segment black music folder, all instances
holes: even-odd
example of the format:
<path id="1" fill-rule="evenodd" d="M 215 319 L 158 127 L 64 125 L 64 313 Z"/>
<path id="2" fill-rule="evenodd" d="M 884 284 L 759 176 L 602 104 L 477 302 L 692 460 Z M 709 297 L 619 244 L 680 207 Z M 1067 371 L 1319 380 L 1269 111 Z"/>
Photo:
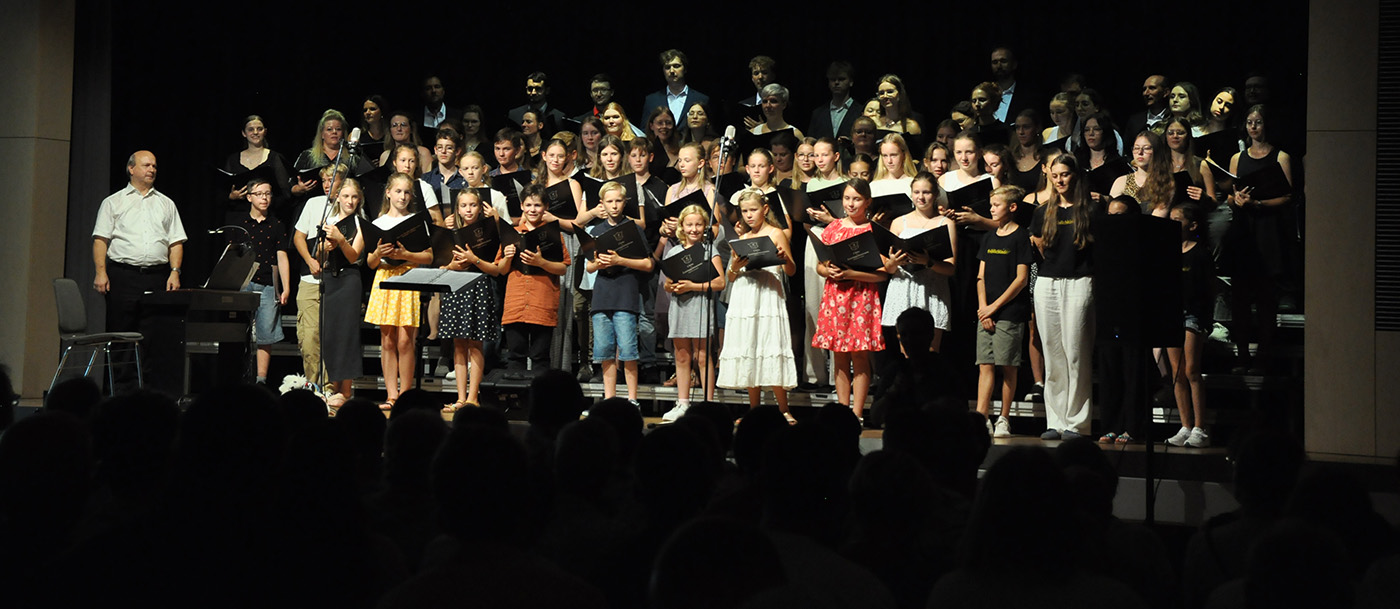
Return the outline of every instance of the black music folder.
<path id="1" fill-rule="evenodd" d="M 669 218 L 678 218 L 681 212 L 690 205 L 698 205 L 705 209 L 707 214 L 710 214 L 710 206 L 709 202 L 704 195 L 703 190 L 696 190 L 663 207 L 661 211 L 661 217 L 663 220 Z"/>
<path id="2" fill-rule="evenodd" d="M 508 210 L 511 218 L 519 218 L 521 214 L 521 206 L 520 191 L 533 180 L 529 170 L 521 170 L 515 172 L 491 176 L 490 181 L 491 188 L 500 192 L 505 196 Z"/>
<path id="3" fill-rule="evenodd" d="M 1118 177 L 1125 175 L 1134 171 L 1129 162 L 1121 156 L 1109 161 L 1097 168 L 1089 170 L 1085 175 L 1090 192 L 1099 193 L 1103 198 L 1107 199 L 1114 183 Z"/>
<path id="4" fill-rule="evenodd" d="M 873 272 L 883 269 L 883 261 L 873 231 L 866 231 L 830 245 L 825 244 L 818 235 L 813 233 L 808 229 L 812 244 L 819 261 L 830 262 L 839 267 L 853 270 Z"/>
<path id="5" fill-rule="evenodd" d="M 901 238 L 882 226 L 872 223 L 876 241 L 882 254 L 888 255 L 891 249 L 906 252 L 923 252 L 932 260 L 943 260 L 953 255 L 951 243 L 948 230 L 943 226 L 928 229 L 907 238 Z"/>
<path id="6" fill-rule="evenodd" d="M 803 193 L 806 209 L 812 209 L 823 208 L 834 218 L 840 219 L 846 216 L 842 202 L 846 186 L 844 182 L 817 190 Z"/>
<path id="7" fill-rule="evenodd" d="M 697 283 L 707 283 L 720 275 L 713 264 L 713 256 L 716 255 L 714 246 L 700 243 L 685 249 L 677 251 L 661 261 L 661 267 L 666 277 L 674 281 L 679 280 L 687 280 Z"/>
<path id="8" fill-rule="evenodd" d="M 286 188 L 286 185 L 278 184 L 274 163 L 270 159 L 254 168 L 244 170 L 234 174 L 219 167 L 212 168 L 220 186 L 226 189 L 241 189 L 247 186 L 248 182 L 255 178 L 261 179 L 274 185 L 274 193 Z"/>
<path id="9" fill-rule="evenodd" d="M 412 252 L 430 251 L 432 244 L 427 212 L 420 212 L 407 217 L 391 228 L 383 229 L 371 222 L 359 223 L 364 235 L 364 243 L 367 250 L 377 249 L 380 243 L 396 243 L 406 250 Z M 403 262 L 395 260 L 385 260 L 384 263 L 395 266 Z"/>
<path id="10" fill-rule="evenodd" d="M 586 258 L 594 258 L 597 252 L 606 252 L 611 251 L 620 256 L 631 259 L 644 259 L 650 257 L 650 252 L 640 229 L 632 219 L 625 219 L 595 237 L 586 231 L 581 231 L 576 234 L 580 242 L 580 255 Z"/>
<path id="11" fill-rule="evenodd" d="M 734 256 L 748 260 L 744 268 L 751 269 L 757 269 L 784 264 L 779 258 L 777 252 L 776 244 L 767 236 L 756 236 L 742 239 L 733 239 L 729 241 Z"/>
<path id="12" fill-rule="evenodd" d="M 566 180 L 544 189 L 543 201 L 548 211 L 559 218 L 571 220 L 578 217 L 578 209 L 572 193 L 571 181 Z"/>
<path id="13" fill-rule="evenodd" d="M 520 235 L 517 247 L 517 259 L 520 252 L 538 250 L 545 260 L 553 262 L 564 262 L 565 258 L 560 228 L 558 221 L 553 221 Z M 513 267 L 527 274 L 540 274 L 546 272 L 539 268 L 524 264 L 517 260 L 513 262 Z M 506 246 L 511 243 L 502 243 Z"/>
<path id="14" fill-rule="evenodd" d="M 976 181 L 956 189 L 946 191 L 948 199 L 948 205 L 950 209 L 957 210 L 967 207 L 979 215 L 990 218 L 990 195 L 993 189 L 993 180 L 989 174 L 984 174 L 984 177 Z"/>

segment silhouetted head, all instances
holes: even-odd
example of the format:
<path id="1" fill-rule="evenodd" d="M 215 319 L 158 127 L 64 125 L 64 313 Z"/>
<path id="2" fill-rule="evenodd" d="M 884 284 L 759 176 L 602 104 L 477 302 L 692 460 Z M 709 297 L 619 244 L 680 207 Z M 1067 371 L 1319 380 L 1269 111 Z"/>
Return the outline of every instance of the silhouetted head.
<path id="1" fill-rule="evenodd" d="M 649 584 L 650 606 L 656 609 L 727 609 L 737 607 L 758 593 L 773 587 L 784 585 L 787 581 L 778 552 L 762 529 L 752 524 L 733 520 L 699 519 L 686 524 L 674 533 L 657 555 Z"/>
<path id="2" fill-rule="evenodd" d="M 56 384 L 44 399 L 44 409 L 68 412 L 83 421 L 89 420 L 92 411 L 102 399 L 100 387 L 92 380 L 86 377 L 75 377 Z"/>

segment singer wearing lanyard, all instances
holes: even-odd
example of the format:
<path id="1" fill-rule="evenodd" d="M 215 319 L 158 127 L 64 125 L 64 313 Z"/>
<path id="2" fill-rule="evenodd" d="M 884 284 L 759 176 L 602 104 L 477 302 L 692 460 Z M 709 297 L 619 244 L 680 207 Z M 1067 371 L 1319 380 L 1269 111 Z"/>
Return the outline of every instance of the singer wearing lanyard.
<path id="1" fill-rule="evenodd" d="M 139 303 L 143 293 L 179 289 L 181 284 L 180 270 L 186 234 L 174 202 L 153 187 L 158 168 L 153 153 L 139 150 L 128 159 L 127 169 L 130 179 L 128 186 L 104 199 L 100 206 L 93 232 L 93 254 L 96 271 L 93 286 L 106 299 L 106 332 L 148 331 L 142 324 L 147 321 Z M 136 367 L 128 365 L 133 354 L 124 350 L 112 353 L 116 391 L 133 389 L 136 378 Z"/>

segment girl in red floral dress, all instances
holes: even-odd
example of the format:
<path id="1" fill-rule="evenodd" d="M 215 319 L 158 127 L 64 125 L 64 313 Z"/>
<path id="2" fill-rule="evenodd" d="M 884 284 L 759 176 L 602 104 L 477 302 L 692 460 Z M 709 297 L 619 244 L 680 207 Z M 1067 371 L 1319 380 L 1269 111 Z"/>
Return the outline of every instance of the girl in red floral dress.
<path id="1" fill-rule="evenodd" d="M 884 350 L 881 328 L 881 305 L 876 284 L 887 279 L 887 273 L 858 271 L 840 268 L 827 261 L 817 265 L 818 274 L 826 279 L 819 315 L 817 331 L 813 338 L 812 347 L 829 350 L 833 353 L 836 372 L 836 389 L 838 401 L 851 407 L 857 416 L 861 417 L 871 381 L 869 358 L 870 352 Z M 871 230 L 868 212 L 872 199 L 869 181 L 854 177 L 848 182 L 843 195 L 843 208 L 847 217 L 829 225 L 821 235 L 822 242 L 830 245 Z"/>

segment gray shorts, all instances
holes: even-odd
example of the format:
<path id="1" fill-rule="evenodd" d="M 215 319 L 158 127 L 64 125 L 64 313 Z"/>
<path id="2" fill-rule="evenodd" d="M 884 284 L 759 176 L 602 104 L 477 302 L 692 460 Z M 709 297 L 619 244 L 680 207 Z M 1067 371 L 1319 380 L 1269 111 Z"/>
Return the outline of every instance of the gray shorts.
<path id="1" fill-rule="evenodd" d="M 976 328 L 976 365 L 1017 366 L 1021 364 L 1022 345 L 1028 323 L 1002 320 L 995 323 L 995 330 L 991 332 L 984 330 L 979 322 Z"/>

